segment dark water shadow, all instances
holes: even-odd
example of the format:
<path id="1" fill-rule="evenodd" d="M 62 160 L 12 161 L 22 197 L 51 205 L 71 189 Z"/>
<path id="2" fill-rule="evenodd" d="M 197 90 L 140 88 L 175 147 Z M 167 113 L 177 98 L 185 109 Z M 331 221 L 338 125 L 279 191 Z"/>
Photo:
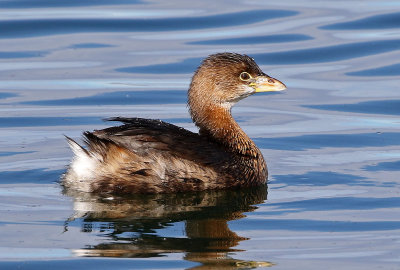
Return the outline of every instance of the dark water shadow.
<path id="1" fill-rule="evenodd" d="M 139 0 L 114 0 L 116 1 L 100 0 L 93 1 L 89 0 L 74 0 L 64 1 L 42 0 L 1 0 L 1 8 L 19 8 L 23 9 L 34 8 L 48 8 L 53 7 L 51 8 L 64 7 L 76 7 L 93 6 L 112 5 L 141 4 L 146 2 Z"/>
<path id="2" fill-rule="evenodd" d="M 319 63 L 334 62 L 378 54 L 388 52 L 400 50 L 400 40 L 381 40 L 379 41 L 355 42 L 354 43 L 342 44 L 330 46 L 296 50 L 270 53 L 258 54 L 252 55 L 258 62 L 268 64 L 298 64 Z"/>
<path id="3" fill-rule="evenodd" d="M 290 137 L 268 138 L 254 138 L 254 141 L 259 147 L 267 149 L 287 150 L 294 151 L 303 151 L 309 149 L 319 149 L 327 147 L 338 148 L 352 148 L 375 147 L 382 147 L 396 145 L 400 145 L 400 133 L 396 132 L 375 133 L 338 134 L 327 134 L 305 135 Z"/>
<path id="4" fill-rule="evenodd" d="M 336 111 L 349 112 L 372 114 L 396 115 L 400 115 L 400 100 L 387 100 L 369 101 L 361 102 L 353 104 L 334 104 L 312 105 L 304 105 L 303 107 L 322 110 Z"/>
<path id="5" fill-rule="evenodd" d="M 363 169 L 367 171 L 400 171 L 400 161 L 395 161 L 391 162 L 381 162 L 375 165 L 371 165 L 365 166 L 361 169 Z"/>
<path id="6" fill-rule="evenodd" d="M 55 126 L 70 126 L 81 125 L 98 124 L 102 124 L 101 118 L 97 117 L 0 117 L 0 128 L 17 127 L 32 127 Z"/>
<path id="7" fill-rule="evenodd" d="M 21 152 L 7 151 L 0 151 L 0 157 L 4 157 L 7 156 L 7 157 L 16 155 L 25 154 L 33 153 L 36 151 L 25 151 Z M 0 173 L 1 175 L 1 171 Z"/>
<path id="8" fill-rule="evenodd" d="M 163 91 L 157 91 L 150 90 L 146 91 L 122 91 L 107 93 L 97 94 L 92 96 L 63 99 L 45 100 L 31 101 L 21 102 L 20 104 L 52 106 L 78 106 L 85 105 L 87 106 L 92 105 L 96 106 L 101 105 L 125 105 L 158 104 L 179 104 L 186 103 L 187 97 L 186 92 L 177 90 Z"/>
<path id="9" fill-rule="evenodd" d="M 18 95 L 14 93 L 3 92 L 1 93 L 0 94 L 0 99 L 4 99 L 12 97 L 14 97 L 18 96 Z"/>
<path id="10" fill-rule="evenodd" d="M 124 270 L 139 269 L 143 270 L 166 269 L 188 269 L 196 263 L 180 260 L 161 259 L 153 260 L 133 260 L 129 258 L 125 259 L 120 257 L 118 261 L 107 258 L 96 258 L 94 261 L 86 258 L 70 258 L 67 260 L 63 259 L 59 260 L 54 259 L 48 260 L 33 260 L 29 261 L 25 260 L 17 261 L 0 261 L 0 269 L 5 270 L 78 270 L 82 269 L 87 270 Z"/>
<path id="11" fill-rule="evenodd" d="M 60 170 L 47 170 L 42 168 L 40 169 L 23 170 L 17 171 L 0 171 L 0 184 L 10 184 L 31 183 L 51 183 L 58 182 L 61 174 L 65 171 L 64 169 Z M 23 152 L 17 154 L 27 153 L 31 153 L 29 152 Z"/>
<path id="12" fill-rule="evenodd" d="M 227 222 L 245 217 L 244 212 L 250 212 L 258 208 L 253 205 L 263 203 L 267 197 L 267 187 L 263 186 L 249 189 L 190 193 L 146 195 L 138 195 L 127 197 L 119 197 L 111 200 L 65 189 L 66 194 L 74 198 L 74 206 L 75 214 L 66 223 L 66 231 L 72 226 L 80 226 L 83 233 L 97 233 L 107 238 L 103 243 L 93 246 L 85 246 L 75 252 L 77 256 L 96 257 L 147 258 L 164 256 L 165 253 L 185 253 L 185 260 L 201 263 L 201 265 L 192 269 L 208 269 L 212 267 L 223 269 L 253 268 L 259 266 L 271 266 L 270 262 L 259 262 L 238 260 L 229 256 L 229 252 L 240 252 L 241 250 L 235 248 L 240 242 L 247 239 L 238 235 L 228 227 Z M 178 222 L 184 222 L 184 235 L 179 237 L 169 235 L 162 231 Z"/>
<path id="13" fill-rule="evenodd" d="M 229 27 L 257 23 L 272 19 L 296 15 L 299 12 L 284 10 L 251 10 L 246 11 L 213 15 L 193 17 L 168 18 L 126 19 L 40 19 L 12 20 L 0 21 L 0 29 L 2 29 L 0 38 L 20 38 L 67 34 L 75 33 L 116 32 L 159 32 L 183 30 L 210 29 L 209 28 Z"/>
<path id="14" fill-rule="evenodd" d="M 131 73 L 155 74 L 180 74 L 193 73 L 200 64 L 203 58 L 188 58 L 178 62 L 169 63 L 165 64 L 161 64 L 141 66 L 126 67 L 114 69 L 118 72 Z"/>
<path id="15" fill-rule="evenodd" d="M 304 174 L 297 174 L 275 175 L 274 178 L 273 183 L 285 184 L 287 186 L 323 186 L 336 185 L 361 186 L 372 186 L 376 185 L 376 183 L 364 177 L 350 174 L 345 174 L 327 171 L 318 171 L 316 172 L 308 172 Z"/>
<path id="16" fill-rule="evenodd" d="M 310 40 L 314 39 L 311 36 L 299 34 L 279 34 L 277 35 L 257 36 L 253 36 L 233 38 L 222 39 L 208 40 L 203 40 L 199 41 L 189 42 L 186 44 L 195 45 L 238 45 L 253 44 L 276 43 L 293 42 Z"/>
<path id="17" fill-rule="evenodd" d="M 272 65 L 303 64 L 332 62 L 346 60 L 400 50 L 400 40 L 382 40 L 380 41 L 358 42 L 353 43 L 305 49 L 267 53 L 251 54 L 250 56 L 255 58 L 256 62 L 260 64 Z M 139 66 L 118 68 L 114 71 L 133 73 L 160 74 L 175 74 L 190 73 L 194 71 L 201 62 L 202 58 L 188 58 L 178 62 L 162 64 Z"/>
<path id="18" fill-rule="evenodd" d="M 23 58 L 42 57 L 47 55 L 48 53 L 49 52 L 41 51 L 6 51 L 8 52 L 1 51 L 0 54 L 0 59 L 6 59 Z"/>
<path id="19" fill-rule="evenodd" d="M 5 59 L 22 58 L 41 57 L 45 56 L 49 53 L 48 52 L 42 51 L 29 51 L 23 52 L 25 51 L 21 51 L 15 52 L 11 51 L 9 52 L 0 52 L 0 59 Z"/>
<path id="20" fill-rule="evenodd" d="M 360 210 L 383 209 L 397 208 L 400 204 L 400 197 L 377 198 L 363 197 L 336 197 L 332 198 L 321 198 L 288 202 L 274 203 L 267 204 L 270 207 L 276 207 L 276 209 L 282 209 L 282 211 L 276 211 L 280 214 L 289 213 L 296 213 L 308 211 L 325 211 L 348 210 Z M 268 213 L 263 212 L 259 212 L 258 215 L 268 215 Z"/>
<path id="21" fill-rule="evenodd" d="M 367 77 L 386 76 L 399 76 L 400 74 L 400 64 L 393 64 L 395 65 L 390 65 L 377 68 L 361 70 L 359 71 L 345 73 L 346 75 L 353 76 L 363 76 Z"/>
<path id="22" fill-rule="evenodd" d="M 396 13 L 384 14 L 376 15 L 360 19 L 347 22 L 338 23 L 321 26 L 320 29 L 333 30 L 360 30 L 377 29 L 381 29 L 400 28 L 400 12 Z"/>
<path id="23" fill-rule="evenodd" d="M 87 49 L 104 48 L 115 47 L 114 45 L 98 43 L 77 43 L 79 44 L 74 44 L 69 46 L 68 48 L 75 49 Z"/>
<path id="24" fill-rule="evenodd" d="M 284 230 L 300 232 L 304 231 L 333 233 L 334 232 L 360 232 L 383 231 L 396 231 L 400 229 L 400 221 L 356 221 L 350 220 L 346 221 L 338 220 L 327 220 L 305 219 L 289 219 L 285 218 L 271 219 L 261 218 L 263 219 L 252 219 L 251 223 L 245 225 L 246 230 L 258 230 L 261 228 L 266 231 L 280 230 Z M 240 228 L 239 224 L 236 224 L 231 227 Z"/>

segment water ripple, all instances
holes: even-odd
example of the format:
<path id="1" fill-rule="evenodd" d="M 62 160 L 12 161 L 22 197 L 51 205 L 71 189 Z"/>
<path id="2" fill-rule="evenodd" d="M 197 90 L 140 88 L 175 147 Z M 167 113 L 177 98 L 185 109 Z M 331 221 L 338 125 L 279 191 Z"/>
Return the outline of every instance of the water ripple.
<path id="1" fill-rule="evenodd" d="M 22 104 L 38 105 L 53 106 L 68 106 L 91 105 L 126 105 L 153 104 L 165 104 L 186 103 L 186 94 L 182 91 L 177 90 L 175 91 L 150 91 L 122 91 L 107 93 L 98 94 L 93 96 L 85 97 L 80 97 L 68 99 L 41 100 L 35 101 L 30 101 L 22 102 Z"/>
<path id="2" fill-rule="evenodd" d="M 344 60 L 395 51 L 400 50 L 400 40 L 384 40 L 382 41 L 358 42 L 356 43 L 342 44 L 331 46 L 306 49 L 302 49 L 290 51 L 281 51 L 279 52 L 251 54 L 259 64 L 272 64 L 277 65 L 296 64 L 317 63 L 332 62 Z M 175 74 L 180 73 L 192 73 L 200 63 L 201 58 L 188 58 L 182 61 L 173 63 L 139 66 L 119 68 L 115 71 L 134 73 L 146 73 L 153 74 L 162 73 L 166 74 L 171 73 Z"/>
<path id="3" fill-rule="evenodd" d="M 179 62 L 165 64 L 161 64 L 141 66 L 128 67 L 118 68 L 114 70 L 118 72 L 135 73 L 158 74 L 160 73 L 165 74 L 182 74 L 191 73 L 195 71 L 195 70 L 202 60 L 202 58 L 189 58 Z"/>
<path id="4" fill-rule="evenodd" d="M 214 28 L 219 27 L 230 27 L 256 23 L 272 19 L 296 15 L 299 12 L 284 10 L 254 10 L 248 11 L 197 17 L 165 18 L 161 19 L 49 19 L 27 20 L 18 20 L 0 21 L 0 27 L 2 30 L 2 34 L 0 38 L 17 38 L 65 34 L 69 33 L 106 32 L 143 32 L 188 30 Z"/>
<path id="5" fill-rule="evenodd" d="M 84 116 L 78 117 L 57 117 L 53 116 L 39 117 L 29 117 L 0 117 L 0 128 L 21 127 L 38 127 L 59 126 L 63 126 L 96 125 L 103 124 L 104 121 L 99 117 Z M 192 122 L 190 118 L 169 118 L 165 117 L 161 120 L 167 121 L 171 123 L 190 123 Z M 0 156 L 6 156 L 23 153 L 30 153 L 28 152 L 0 152 Z"/>
<path id="6" fill-rule="evenodd" d="M 23 58 L 42 57 L 49 53 L 48 52 L 42 51 L 7 51 L 9 52 L 4 51 L 0 51 L 0 59 L 4 59 Z"/>
<path id="7" fill-rule="evenodd" d="M 230 45 L 253 44 L 274 43 L 293 42 L 309 40 L 313 39 L 311 36 L 299 34 L 277 34 L 279 35 L 258 36 L 254 36 L 234 38 L 221 39 L 209 40 L 204 40 L 192 42 L 188 42 L 187 44 L 196 45 Z"/>
<path id="8" fill-rule="evenodd" d="M 400 28 L 400 13 L 391 13 L 389 14 L 384 14 L 372 16 L 357 20 L 352 21 L 333 24 L 327 25 L 320 27 L 321 29 L 334 30 L 360 30 L 375 29 Z"/>
<path id="9" fill-rule="evenodd" d="M 252 55 L 254 56 L 258 62 L 269 64 L 295 64 L 316 63 L 333 62 L 355 58 L 379 54 L 394 51 L 400 50 L 400 40 L 384 40 L 380 41 L 373 41 L 344 44 L 306 49 L 302 49 L 293 51 L 287 51 L 271 53 L 259 54 Z"/>
<path id="10" fill-rule="evenodd" d="M 14 97 L 18 96 L 18 95 L 14 93 L 10 93 L 5 92 L 1 93 L 0 94 L 0 99 L 4 99 L 12 97 Z"/>
<path id="11" fill-rule="evenodd" d="M 0 157 L 3 157 L 8 156 L 6 157 L 17 155 L 26 154 L 33 153 L 36 151 L 27 151 L 23 152 L 0 152 Z"/>
<path id="12" fill-rule="evenodd" d="M 117 0 L 113 1 L 103 0 L 98 0 L 94 1 L 84 0 L 55 1 L 49 0 L 37 0 L 33 1 L 29 0 L 6 0 L 1 2 L 2 8 L 20 8 L 22 9 L 33 8 L 68 7 L 94 6 L 101 5 L 110 5 L 139 4 L 144 2 L 140 0 Z"/>
<path id="13" fill-rule="evenodd" d="M 0 176 L 2 184 L 27 183 L 50 183 L 58 181 L 60 176 L 65 170 L 57 170 L 35 169 L 31 169 L 29 170 L 8 171 L 4 170 L 0 172 Z"/>
<path id="14" fill-rule="evenodd" d="M 172 259 L 158 259 L 156 260 L 139 258 L 135 258 L 134 262 L 130 259 L 126 259 L 120 258 L 116 261 L 114 260 L 98 258 L 94 260 L 80 259 L 71 259 L 67 260 L 63 259 L 57 260 L 56 257 L 65 257 L 65 249 L 61 249 L 57 250 L 53 249 L 46 249 L 47 252 L 43 255 L 40 250 L 24 248 L 17 251 L 13 251 L 11 255 L 6 252 L 5 256 L 9 255 L 11 258 L 26 259 L 41 258 L 45 257 L 46 258 L 53 255 L 52 260 L 42 260 L 2 261 L 0 263 L 0 268 L 3 269 L 84 269 L 88 270 L 101 269 L 178 269 L 187 269 L 198 266 L 198 263 L 191 262 L 186 260 Z M 21 254 L 21 256 L 17 256 L 14 254 Z"/>
<path id="15" fill-rule="evenodd" d="M 331 172 L 318 171 L 316 172 L 308 172 L 304 174 L 298 175 L 293 174 L 281 175 L 276 175 L 273 183 L 277 183 L 284 184 L 290 186 L 320 186 L 339 185 L 339 184 L 351 186 L 373 186 L 374 182 L 368 180 L 364 177 L 356 175 Z"/>
<path id="16" fill-rule="evenodd" d="M 99 117 L 87 117 L 89 116 L 81 117 L 54 117 L 48 116 L 50 117 L 0 117 L 0 126 L 5 128 L 14 127 L 33 127 L 56 126 L 64 126 L 81 125 L 98 124 L 102 123 Z"/>
<path id="17" fill-rule="evenodd" d="M 268 206 L 275 206 L 279 209 L 295 209 L 295 212 L 310 211 L 317 211 L 340 210 L 365 210 L 385 208 L 398 208 L 400 205 L 400 197 L 373 198 L 365 197 L 335 197 L 333 198 L 321 198 L 305 200 L 293 201 L 289 202 L 269 203 Z"/>
<path id="18" fill-rule="evenodd" d="M 371 171 L 400 171 L 400 161 L 395 161 L 393 162 L 381 162 L 375 165 L 370 165 L 363 167 L 364 170 Z"/>
<path id="19" fill-rule="evenodd" d="M 346 73 L 346 75 L 355 76 L 369 76 L 367 77 L 374 76 L 399 76 L 400 74 L 400 64 L 393 64 L 395 65 L 390 65 L 377 68 L 361 70 L 362 71 L 350 72 Z"/>
<path id="20" fill-rule="evenodd" d="M 361 102 L 354 104 L 336 104 L 314 105 L 303 105 L 306 107 L 315 109 L 335 111 L 351 112 L 360 113 L 373 114 L 396 115 L 400 115 L 400 100 L 381 100 L 377 101 L 369 101 Z"/>
<path id="21" fill-rule="evenodd" d="M 99 48 L 114 47 L 113 45 L 97 43 L 80 43 L 78 44 L 74 44 L 68 47 L 68 48 L 77 49 L 84 49 Z"/>
<path id="22" fill-rule="evenodd" d="M 369 133 L 347 134 L 327 134 L 305 135 L 290 137 L 268 138 L 255 138 L 254 140 L 256 144 L 265 149 L 273 149 L 297 151 L 311 149 L 320 149 L 325 147 L 344 148 L 382 147 L 399 144 L 400 133 L 394 132 L 388 132 L 386 133 Z"/>
<path id="23" fill-rule="evenodd" d="M 237 230 L 240 230 L 242 225 L 247 230 L 276 230 L 299 231 L 330 232 L 328 233 L 337 232 L 350 232 L 375 231 L 396 230 L 400 230 L 400 221 L 353 221 L 323 220 L 301 219 L 252 219 L 251 222 L 241 220 L 232 222 L 230 227 Z"/>

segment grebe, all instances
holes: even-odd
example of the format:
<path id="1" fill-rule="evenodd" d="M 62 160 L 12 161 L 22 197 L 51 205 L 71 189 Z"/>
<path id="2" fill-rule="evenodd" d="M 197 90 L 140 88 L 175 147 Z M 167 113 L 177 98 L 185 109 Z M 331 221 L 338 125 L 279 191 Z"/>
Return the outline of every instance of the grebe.
<path id="1" fill-rule="evenodd" d="M 158 120 L 119 117 L 106 119 L 110 121 L 121 121 L 123 125 L 84 133 L 87 150 L 67 136 L 68 142 L 75 155 L 63 179 L 63 184 L 66 188 L 95 193 L 129 194 L 134 193 L 169 193 L 254 186 L 266 183 L 268 175 L 267 167 L 261 152 L 235 121 L 231 114 L 231 108 L 236 102 L 257 92 L 281 91 L 287 88 L 283 83 L 264 73 L 250 56 L 233 53 L 218 53 L 209 56 L 204 60 L 194 74 L 188 92 L 188 104 L 191 118 L 199 129 L 199 133 L 194 133 L 174 125 Z"/>

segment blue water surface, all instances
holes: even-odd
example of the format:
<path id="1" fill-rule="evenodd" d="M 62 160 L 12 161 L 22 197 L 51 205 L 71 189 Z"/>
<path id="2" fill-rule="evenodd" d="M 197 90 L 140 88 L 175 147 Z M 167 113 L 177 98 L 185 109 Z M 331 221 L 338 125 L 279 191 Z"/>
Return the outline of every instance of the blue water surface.
<path id="1" fill-rule="evenodd" d="M 293 269 L 397 269 L 400 263 L 400 119 L 400 17 L 398 1 L 273 1 L 202 1 L 198 2 L 129 0 L 105 1 L 0 0 L 1 17 L 0 22 L 0 269 L 252 269 L 256 268 Z M 267 185 L 249 189 L 161 195 L 139 195 L 123 197 L 101 197 L 64 189 L 60 182 L 73 156 L 64 136 L 83 144 L 82 132 L 120 124 L 101 120 L 118 116 L 161 119 L 196 132 L 187 109 L 187 90 L 193 73 L 207 55 L 227 51 L 246 54 L 254 58 L 264 72 L 284 82 L 289 89 L 281 93 L 253 95 L 238 103 L 231 111 L 238 123 L 260 148 L 268 164 L 269 176 Z"/>

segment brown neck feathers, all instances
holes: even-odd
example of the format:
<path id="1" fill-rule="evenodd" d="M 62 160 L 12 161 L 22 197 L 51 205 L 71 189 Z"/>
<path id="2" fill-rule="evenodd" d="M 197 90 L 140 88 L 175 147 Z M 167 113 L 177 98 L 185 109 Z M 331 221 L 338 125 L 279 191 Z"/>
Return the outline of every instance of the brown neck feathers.
<path id="1" fill-rule="evenodd" d="M 243 155 L 258 158 L 259 156 L 259 151 L 253 141 L 249 138 L 232 117 L 229 107 L 219 106 L 202 106 L 201 112 L 191 110 L 192 117 L 196 125 L 199 127 L 201 135 L 205 135 L 227 147 L 231 151 Z"/>

